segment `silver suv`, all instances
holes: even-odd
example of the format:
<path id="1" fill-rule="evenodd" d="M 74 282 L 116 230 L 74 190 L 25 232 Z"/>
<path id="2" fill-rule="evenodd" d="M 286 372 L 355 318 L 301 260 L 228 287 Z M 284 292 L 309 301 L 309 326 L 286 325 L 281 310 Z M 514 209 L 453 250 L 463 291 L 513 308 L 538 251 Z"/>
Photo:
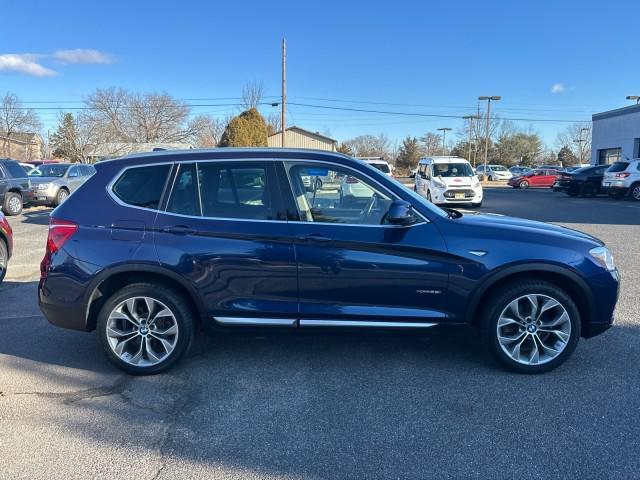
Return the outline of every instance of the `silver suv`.
<path id="1" fill-rule="evenodd" d="M 49 205 L 56 206 L 64 202 L 66 198 L 95 173 L 95 168 L 91 165 L 85 164 L 53 163 L 40 165 L 35 172 L 30 172 L 29 176 L 33 197 L 29 203 L 36 205 Z"/>
<path id="2" fill-rule="evenodd" d="M 614 162 L 605 173 L 602 182 L 602 189 L 607 192 L 610 196 L 617 197 L 628 195 L 637 201 L 640 201 L 640 159 L 635 159 L 631 160 Z"/>

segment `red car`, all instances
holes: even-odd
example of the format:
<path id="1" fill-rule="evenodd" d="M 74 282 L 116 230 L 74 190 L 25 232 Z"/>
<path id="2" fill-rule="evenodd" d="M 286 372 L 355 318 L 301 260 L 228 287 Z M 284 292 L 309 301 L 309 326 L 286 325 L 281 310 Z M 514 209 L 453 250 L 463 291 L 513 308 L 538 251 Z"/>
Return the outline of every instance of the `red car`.
<path id="1" fill-rule="evenodd" d="M 512 177 L 508 182 L 509 185 L 515 188 L 544 187 L 552 188 L 560 172 L 558 170 L 550 169 L 536 169 L 520 176 Z"/>
<path id="2" fill-rule="evenodd" d="M 1 284 L 6 273 L 9 257 L 10 259 L 13 247 L 13 237 L 12 230 L 4 215 L 0 211 L 0 282 Z"/>

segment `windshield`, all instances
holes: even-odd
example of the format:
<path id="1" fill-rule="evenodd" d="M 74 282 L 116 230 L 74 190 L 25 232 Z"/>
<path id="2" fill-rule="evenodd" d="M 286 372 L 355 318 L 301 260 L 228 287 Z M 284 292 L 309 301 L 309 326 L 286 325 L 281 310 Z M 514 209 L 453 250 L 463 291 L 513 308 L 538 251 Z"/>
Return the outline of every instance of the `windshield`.
<path id="1" fill-rule="evenodd" d="M 445 163 L 443 164 L 434 164 L 433 167 L 434 176 L 447 177 L 472 177 L 474 173 L 471 167 L 468 163 Z"/>
<path id="2" fill-rule="evenodd" d="M 40 173 L 33 172 L 29 175 L 35 176 L 60 177 L 64 176 L 66 172 L 69 167 L 68 165 L 41 165 L 35 170 Z"/>
<path id="3" fill-rule="evenodd" d="M 608 172 L 620 172 L 625 171 L 629 164 L 628 162 L 616 162 L 611 165 L 607 171 Z"/>
<path id="4" fill-rule="evenodd" d="M 370 165 L 384 173 L 390 173 L 390 169 L 388 164 L 384 163 L 370 163 Z"/>
<path id="5" fill-rule="evenodd" d="M 504 166 L 498 165 L 491 165 L 490 168 L 494 171 L 506 171 L 506 168 Z"/>

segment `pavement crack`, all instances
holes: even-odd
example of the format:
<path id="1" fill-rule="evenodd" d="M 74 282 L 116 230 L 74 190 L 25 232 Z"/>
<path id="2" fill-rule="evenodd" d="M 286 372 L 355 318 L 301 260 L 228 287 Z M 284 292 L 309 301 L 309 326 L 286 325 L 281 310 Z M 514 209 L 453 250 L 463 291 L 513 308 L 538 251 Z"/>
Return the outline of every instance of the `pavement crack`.
<path id="1" fill-rule="evenodd" d="M 71 404 L 83 400 L 122 394 L 131 381 L 130 376 L 122 376 L 113 385 L 105 385 L 92 388 L 79 390 L 68 392 L 43 392 L 35 391 L 27 392 L 5 393 L 1 396 L 35 396 L 43 398 L 56 399 L 62 399 L 63 404 Z"/>

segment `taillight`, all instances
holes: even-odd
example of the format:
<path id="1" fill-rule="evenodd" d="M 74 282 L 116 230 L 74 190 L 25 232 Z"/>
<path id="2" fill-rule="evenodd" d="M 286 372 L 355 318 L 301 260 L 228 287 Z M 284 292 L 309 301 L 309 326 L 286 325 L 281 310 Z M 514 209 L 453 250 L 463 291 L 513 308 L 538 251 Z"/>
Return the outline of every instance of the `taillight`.
<path id="1" fill-rule="evenodd" d="M 13 245 L 13 234 L 10 225 L 7 220 L 4 216 L 0 216 L 0 232 L 2 232 L 7 240 L 9 252 L 11 252 Z"/>
<path id="2" fill-rule="evenodd" d="M 630 173 L 628 172 L 624 172 L 620 173 L 616 173 L 615 175 L 615 178 L 626 178 L 630 176 Z"/>
<path id="3" fill-rule="evenodd" d="M 45 254 L 40 266 L 41 274 L 41 278 L 46 277 L 53 255 L 60 250 L 67 241 L 75 234 L 78 229 L 78 224 L 69 221 L 51 217 L 50 220 Z"/>
<path id="4" fill-rule="evenodd" d="M 347 176 L 346 181 L 347 184 L 355 184 L 359 183 L 359 180 L 356 178 L 352 176 Z"/>

